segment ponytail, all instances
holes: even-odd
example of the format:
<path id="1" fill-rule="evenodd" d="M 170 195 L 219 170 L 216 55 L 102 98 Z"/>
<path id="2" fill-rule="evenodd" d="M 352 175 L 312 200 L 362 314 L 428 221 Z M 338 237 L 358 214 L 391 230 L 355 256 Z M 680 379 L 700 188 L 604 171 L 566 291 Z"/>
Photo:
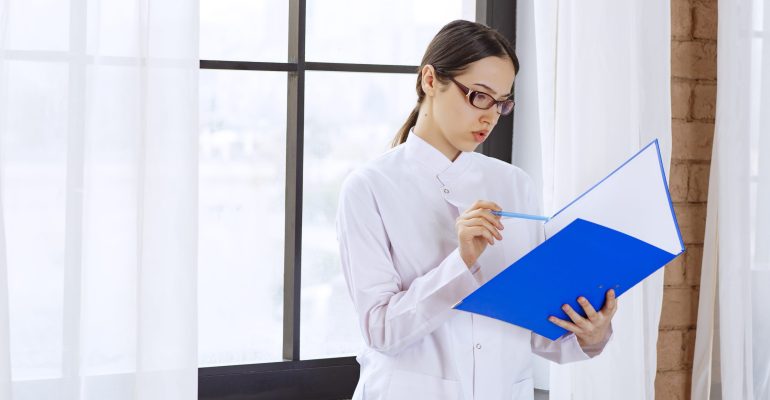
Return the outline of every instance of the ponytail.
<path id="1" fill-rule="evenodd" d="M 400 129 L 394 138 L 391 144 L 391 147 L 395 147 L 405 142 L 406 141 L 410 131 L 416 124 L 419 113 L 420 104 L 418 104 L 410 114 L 406 121 Z"/>

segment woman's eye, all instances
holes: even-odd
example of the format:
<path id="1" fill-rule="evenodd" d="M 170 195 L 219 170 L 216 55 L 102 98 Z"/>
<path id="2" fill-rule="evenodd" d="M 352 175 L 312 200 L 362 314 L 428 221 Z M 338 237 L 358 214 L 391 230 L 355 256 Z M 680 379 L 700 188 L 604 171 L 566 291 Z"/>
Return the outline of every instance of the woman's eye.
<path id="1" fill-rule="evenodd" d="M 477 102 L 482 105 L 487 104 L 491 101 L 493 101 L 491 97 L 483 93 L 479 92 L 478 91 L 475 99 L 476 101 Z"/>

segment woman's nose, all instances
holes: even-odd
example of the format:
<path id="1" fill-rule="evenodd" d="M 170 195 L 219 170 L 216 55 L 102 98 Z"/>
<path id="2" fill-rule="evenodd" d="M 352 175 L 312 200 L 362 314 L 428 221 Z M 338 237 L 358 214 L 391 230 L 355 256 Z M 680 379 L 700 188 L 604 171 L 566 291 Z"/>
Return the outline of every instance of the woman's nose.
<path id="1" fill-rule="evenodd" d="M 484 111 L 481 117 L 481 122 L 487 124 L 489 129 L 495 125 L 500 115 L 497 111 L 497 107 L 494 106 Z"/>

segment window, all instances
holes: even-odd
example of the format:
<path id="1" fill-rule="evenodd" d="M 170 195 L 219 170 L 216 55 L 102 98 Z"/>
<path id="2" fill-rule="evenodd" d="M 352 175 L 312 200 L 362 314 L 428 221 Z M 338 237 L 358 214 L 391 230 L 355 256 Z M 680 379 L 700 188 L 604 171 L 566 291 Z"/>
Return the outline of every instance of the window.
<path id="1" fill-rule="evenodd" d="M 430 39 L 444 24 L 455 19 L 481 20 L 513 39 L 515 28 L 515 2 L 472 0 L 443 0 L 368 2 L 348 0 L 201 0 L 200 77 L 199 252 L 199 397 L 207 400 L 235 396 L 242 398 L 329 399 L 350 398 L 358 378 L 358 366 L 353 356 L 363 344 L 340 268 L 334 222 L 340 185 L 349 171 L 388 149 L 390 141 L 414 105 L 417 66 Z M 494 135 L 480 151 L 511 162 L 511 135 Z M 512 132 L 512 118 L 502 119 L 496 129 Z"/>

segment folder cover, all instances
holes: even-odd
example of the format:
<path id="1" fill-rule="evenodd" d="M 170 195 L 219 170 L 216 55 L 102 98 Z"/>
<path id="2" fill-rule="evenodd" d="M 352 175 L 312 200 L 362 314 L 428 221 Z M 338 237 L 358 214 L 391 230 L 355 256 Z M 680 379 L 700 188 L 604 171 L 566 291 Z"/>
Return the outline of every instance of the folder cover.
<path id="1" fill-rule="evenodd" d="M 657 138 L 602 180 L 558 212 L 545 223 L 546 240 L 461 301 L 454 308 L 494 318 L 520 326 L 553 340 L 569 332 L 547 320 L 550 315 L 569 321 L 571 320 L 561 309 L 562 304 L 570 304 L 575 311 L 586 317 L 577 300 L 579 296 L 585 296 L 598 311 L 603 306 L 607 289 L 614 289 L 618 297 L 675 258 L 685 250 L 669 193 Z"/>

